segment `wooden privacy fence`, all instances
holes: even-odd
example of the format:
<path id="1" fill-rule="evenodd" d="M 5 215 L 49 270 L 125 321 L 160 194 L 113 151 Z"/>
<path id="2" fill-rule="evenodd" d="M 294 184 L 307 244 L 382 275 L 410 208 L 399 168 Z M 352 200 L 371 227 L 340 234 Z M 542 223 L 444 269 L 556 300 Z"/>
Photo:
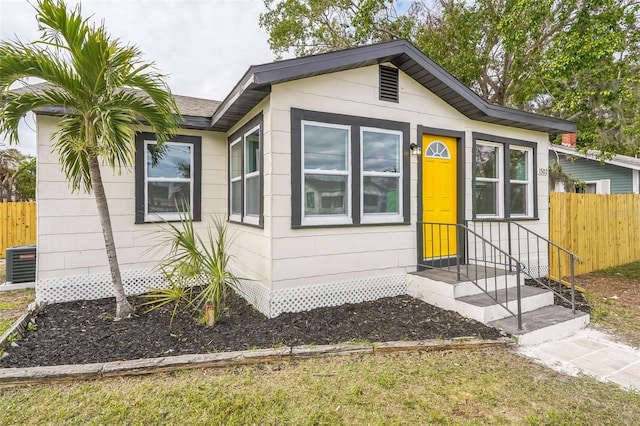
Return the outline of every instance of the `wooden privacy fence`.
<path id="1" fill-rule="evenodd" d="M 36 202 L 0 202 L 0 258 L 6 258 L 6 248 L 19 245 L 28 245 L 36 243 Z"/>
<path id="2" fill-rule="evenodd" d="M 580 259 L 575 266 L 575 275 L 587 273 L 613 266 L 625 264 L 640 260 L 640 194 L 622 194 L 608 195 L 565 193 L 550 193 L 550 240 L 576 254 Z M 568 257 L 550 254 L 550 271 L 569 271 Z"/>

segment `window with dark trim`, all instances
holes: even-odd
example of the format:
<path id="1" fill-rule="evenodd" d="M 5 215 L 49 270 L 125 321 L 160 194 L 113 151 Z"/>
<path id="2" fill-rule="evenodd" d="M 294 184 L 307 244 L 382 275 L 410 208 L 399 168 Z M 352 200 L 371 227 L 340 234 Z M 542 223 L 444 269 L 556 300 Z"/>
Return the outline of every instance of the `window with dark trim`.
<path id="1" fill-rule="evenodd" d="M 136 207 L 135 218 L 135 223 L 166 221 L 178 221 L 185 211 L 195 221 L 199 221 L 201 217 L 200 210 L 201 198 L 201 138 L 196 136 L 177 136 L 164 143 L 159 151 L 154 133 L 141 132 L 136 134 L 135 173 L 135 203 Z"/>
<path id="2" fill-rule="evenodd" d="M 263 165 L 262 146 L 262 113 L 252 119 L 228 138 L 229 146 L 229 220 L 250 225 L 263 226 Z"/>
<path id="3" fill-rule="evenodd" d="M 291 158 L 292 162 L 292 226 L 327 226 L 405 223 L 410 223 L 409 200 L 409 123 L 303 110 L 292 108 Z"/>
<path id="4" fill-rule="evenodd" d="M 535 173 L 536 168 L 536 144 L 529 142 L 481 134 L 473 134 L 473 179 L 474 218 L 537 218 L 537 185 Z"/>

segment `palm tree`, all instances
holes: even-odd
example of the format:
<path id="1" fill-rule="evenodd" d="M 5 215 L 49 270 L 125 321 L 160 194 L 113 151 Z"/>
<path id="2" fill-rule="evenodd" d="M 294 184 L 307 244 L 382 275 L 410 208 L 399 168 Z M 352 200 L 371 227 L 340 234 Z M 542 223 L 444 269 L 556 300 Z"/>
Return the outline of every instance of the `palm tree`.
<path id="1" fill-rule="evenodd" d="M 80 5 L 70 10 L 62 0 L 37 0 L 36 16 L 42 35 L 40 40 L 27 45 L 19 41 L 0 42 L 0 89 L 5 101 L 0 107 L 0 134 L 8 138 L 11 143 L 18 143 L 18 123 L 27 112 L 50 106 L 63 106 L 64 111 L 53 138 L 53 146 L 59 157 L 62 168 L 74 192 L 82 191 L 94 193 L 104 236 L 106 250 L 116 298 L 116 320 L 127 317 L 134 311 L 124 293 L 116 252 L 107 201 L 101 176 L 100 164 L 108 165 L 115 174 L 133 164 L 135 145 L 133 124 L 142 122 L 154 128 L 159 145 L 176 133 L 179 119 L 175 101 L 164 81 L 164 76 L 155 71 L 152 63 L 143 63 L 138 47 L 123 44 L 120 40 L 110 38 L 103 24 L 99 26 L 90 25 L 87 19 L 82 19 Z M 46 84 L 40 85 L 38 90 L 10 90 L 15 83 L 24 82 L 29 78 L 44 80 Z"/>

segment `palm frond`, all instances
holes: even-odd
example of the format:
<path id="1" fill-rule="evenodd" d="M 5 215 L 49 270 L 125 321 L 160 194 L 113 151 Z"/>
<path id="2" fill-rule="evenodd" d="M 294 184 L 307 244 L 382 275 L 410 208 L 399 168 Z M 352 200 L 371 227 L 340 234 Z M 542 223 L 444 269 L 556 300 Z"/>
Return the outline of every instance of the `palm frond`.
<path id="1" fill-rule="evenodd" d="M 85 127 L 84 122 L 81 116 L 67 116 L 62 118 L 54 135 L 55 141 L 52 148 L 57 152 L 61 161 L 63 171 L 70 183 L 73 192 L 83 191 L 89 193 L 92 187 L 89 170 L 87 146 L 84 136 Z"/>

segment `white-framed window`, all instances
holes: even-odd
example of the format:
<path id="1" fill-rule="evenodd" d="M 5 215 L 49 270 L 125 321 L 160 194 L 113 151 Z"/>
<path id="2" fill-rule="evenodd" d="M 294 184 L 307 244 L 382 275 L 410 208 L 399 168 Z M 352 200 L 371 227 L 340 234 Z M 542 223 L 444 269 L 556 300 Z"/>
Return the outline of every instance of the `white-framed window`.
<path id="1" fill-rule="evenodd" d="M 585 181 L 575 186 L 575 193 L 600 194 L 610 194 L 610 179 L 605 179 L 601 180 Z"/>
<path id="2" fill-rule="evenodd" d="M 245 222 L 257 225 L 259 223 L 260 209 L 260 126 L 255 127 L 244 134 L 244 214 Z"/>
<path id="3" fill-rule="evenodd" d="M 262 168 L 262 116 L 259 115 L 247 123 L 229 138 L 229 221 L 261 226 L 262 212 Z"/>
<path id="4" fill-rule="evenodd" d="M 291 187 L 291 228 L 322 226 L 360 226 L 376 224 L 410 224 L 410 178 L 409 174 L 410 152 L 410 123 L 291 108 Z"/>
<path id="5" fill-rule="evenodd" d="M 532 159 L 533 153 L 533 149 L 524 147 L 514 146 L 509 146 L 509 197 L 510 207 L 509 211 L 510 217 L 529 217 L 533 216 L 533 163 Z"/>
<path id="6" fill-rule="evenodd" d="M 259 225 L 260 207 L 260 126 L 258 125 L 244 133 L 230 144 L 230 220 L 239 221 L 252 224 Z"/>
<path id="7" fill-rule="evenodd" d="M 377 223 L 402 222 L 403 218 L 402 213 L 403 197 L 402 178 L 402 132 L 398 131 L 366 127 L 360 127 L 361 176 L 360 190 L 361 198 L 361 211 L 362 223 Z"/>
<path id="8" fill-rule="evenodd" d="M 477 141 L 475 148 L 475 180 L 474 184 L 475 202 L 475 213 L 477 217 L 501 217 L 503 213 L 504 198 L 503 197 L 504 187 L 503 164 L 504 150 L 502 144 L 481 141 Z"/>
<path id="9" fill-rule="evenodd" d="M 144 221 L 148 222 L 165 220 L 170 221 L 179 220 L 181 213 L 187 212 L 191 216 L 191 206 L 193 205 L 194 187 L 193 171 L 194 167 L 194 145 L 190 143 L 178 142 L 165 142 L 157 153 L 157 143 L 153 140 L 144 140 Z"/>
<path id="10" fill-rule="evenodd" d="M 351 224 L 351 182 L 352 178 L 351 159 L 351 130 L 350 126 L 331 124 L 309 121 L 301 121 L 302 138 L 301 157 L 302 178 L 303 224 Z"/>
<path id="11" fill-rule="evenodd" d="M 229 188 L 230 192 L 230 220 L 240 221 L 242 217 L 242 148 L 241 139 L 238 139 L 230 145 L 230 184 Z"/>
<path id="12" fill-rule="evenodd" d="M 483 140 L 476 140 L 474 154 L 474 216 L 480 218 L 533 218 L 535 214 L 535 176 L 534 172 L 535 158 L 534 144 L 521 141 L 504 139 L 499 142 Z"/>

